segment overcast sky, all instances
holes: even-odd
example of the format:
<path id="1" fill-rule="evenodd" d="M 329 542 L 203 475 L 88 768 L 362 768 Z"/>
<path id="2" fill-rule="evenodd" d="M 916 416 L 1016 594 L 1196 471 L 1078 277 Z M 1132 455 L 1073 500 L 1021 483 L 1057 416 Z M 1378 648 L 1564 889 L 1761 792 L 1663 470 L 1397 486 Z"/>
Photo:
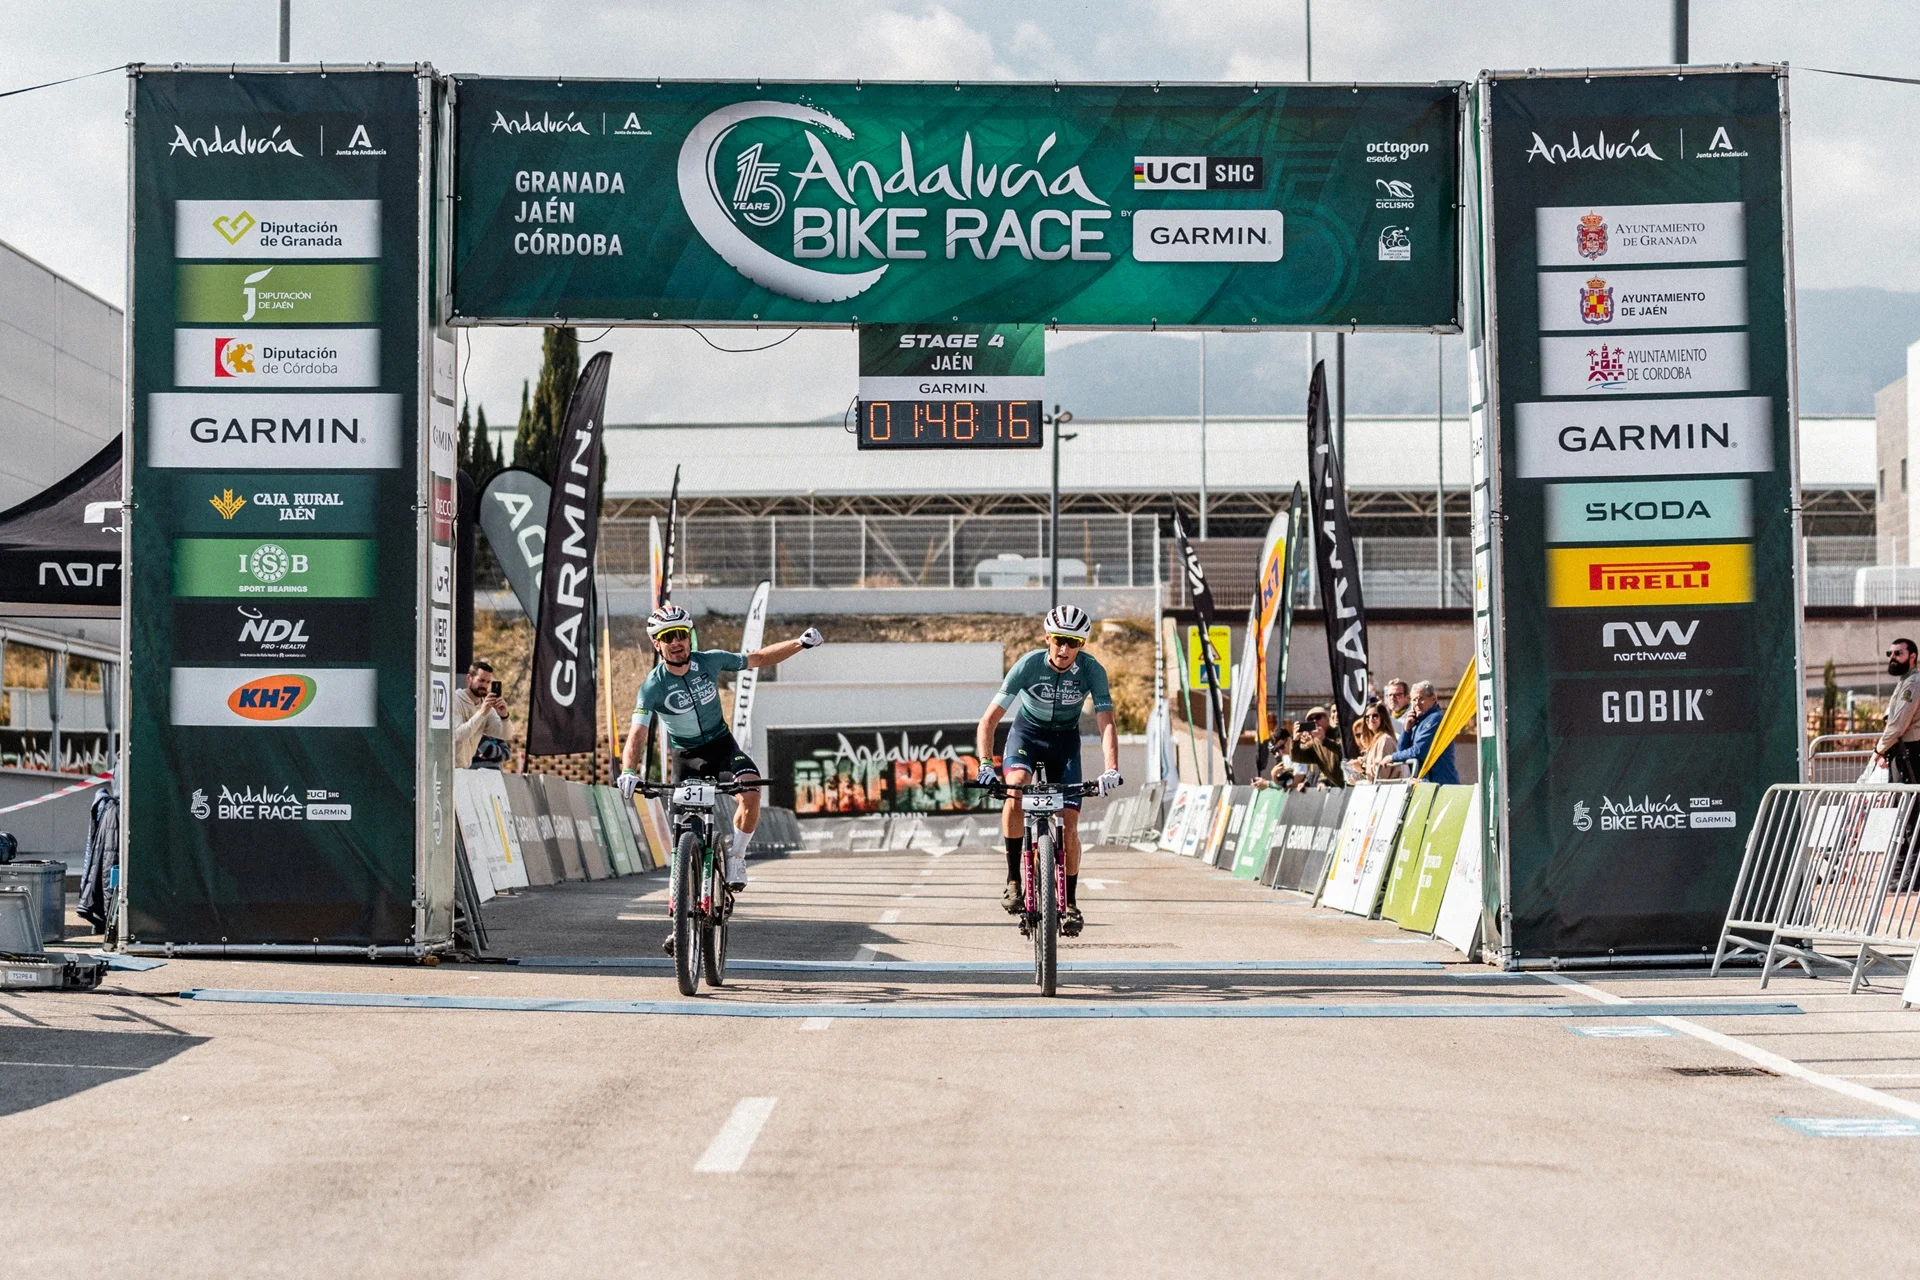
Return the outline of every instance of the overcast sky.
<path id="1" fill-rule="evenodd" d="M 698 4 L 593 0 L 293 0 L 294 60 L 430 62 L 441 70 L 519 75 L 920 79 L 1300 80 L 1304 73 L 1302 0 L 1106 0 L 1096 4 L 1006 0 L 699 0 Z M 1920 289 L 1914 191 L 1920 168 L 1920 88 L 1796 72 L 1791 89 L 1798 281 L 1802 287 Z M 1669 59 L 1669 0 L 1580 3 L 1531 0 L 1322 0 L 1314 6 L 1314 75 L 1319 80 L 1469 80 L 1482 68 L 1655 65 Z M 0 101 L 0 238 L 118 305 L 124 298 L 126 80 L 118 73 Z M 805 332 L 764 355 L 719 355 L 692 332 L 616 331 L 605 340 L 616 354 L 608 417 L 614 421 L 813 418 L 839 410 L 853 393 L 855 350 L 849 334 Z M 271 61 L 275 55 L 277 0 L 0 0 L 0 91 L 127 62 Z M 1920 4 L 1910 0 L 1692 0 L 1693 62 L 1757 61 L 1911 76 L 1920 65 Z M 486 330 L 475 336 L 467 363 L 469 391 L 497 423 L 516 413 L 520 381 L 538 370 L 538 331 Z M 758 346 L 751 333 L 715 333 L 723 345 Z"/>

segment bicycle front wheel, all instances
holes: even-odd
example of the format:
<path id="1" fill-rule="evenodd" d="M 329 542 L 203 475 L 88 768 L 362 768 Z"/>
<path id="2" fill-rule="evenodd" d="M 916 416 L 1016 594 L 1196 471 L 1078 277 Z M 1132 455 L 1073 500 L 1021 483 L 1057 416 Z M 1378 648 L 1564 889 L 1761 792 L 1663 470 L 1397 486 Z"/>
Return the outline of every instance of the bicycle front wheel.
<path id="1" fill-rule="evenodd" d="M 713 860 L 710 888 L 712 908 L 708 917 L 702 921 L 700 931 L 702 961 L 706 980 L 710 986 L 717 988 L 724 985 L 730 893 L 725 881 L 724 858 L 716 856 Z"/>
<path id="2" fill-rule="evenodd" d="M 676 846 L 672 871 L 673 885 L 672 915 L 675 940 L 675 973 L 680 993 L 684 996 L 696 995 L 699 979 L 697 908 L 703 865 L 703 848 L 696 832 L 689 830 L 682 833 Z"/>
<path id="3" fill-rule="evenodd" d="M 1051 833 L 1036 839 L 1034 866 L 1039 913 L 1034 929 L 1036 979 L 1042 995 L 1049 997 L 1055 995 L 1057 984 L 1057 947 L 1059 924 L 1055 844 Z"/>

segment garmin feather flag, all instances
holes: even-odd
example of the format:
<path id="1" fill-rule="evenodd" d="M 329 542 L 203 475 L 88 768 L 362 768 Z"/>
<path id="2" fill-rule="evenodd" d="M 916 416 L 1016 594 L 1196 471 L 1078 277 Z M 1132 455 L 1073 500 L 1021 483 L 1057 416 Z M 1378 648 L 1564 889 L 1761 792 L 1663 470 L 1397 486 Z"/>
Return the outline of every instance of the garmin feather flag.
<path id="1" fill-rule="evenodd" d="M 1308 440 L 1313 532 L 1327 636 L 1329 660 L 1342 753 L 1349 760 L 1360 755 L 1352 725 L 1364 710 L 1369 686 L 1367 635 L 1358 561 L 1346 501 L 1342 463 L 1331 437 L 1324 364 L 1314 366 L 1308 399 Z"/>
<path id="2" fill-rule="evenodd" d="M 536 629 L 526 751 L 533 755 L 569 754 L 596 750 L 596 671 L 593 655 L 594 577 L 600 504 L 603 413 L 611 355 L 601 351 L 583 369 L 567 408 L 551 494 L 540 589 L 540 605 Z"/>

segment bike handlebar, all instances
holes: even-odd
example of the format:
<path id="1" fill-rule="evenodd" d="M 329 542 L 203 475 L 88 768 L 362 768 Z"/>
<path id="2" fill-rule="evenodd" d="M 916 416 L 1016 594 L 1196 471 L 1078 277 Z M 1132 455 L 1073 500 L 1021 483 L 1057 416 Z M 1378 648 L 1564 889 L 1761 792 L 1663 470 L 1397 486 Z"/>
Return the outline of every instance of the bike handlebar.
<path id="1" fill-rule="evenodd" d="M 733 779 L 723 782 L 709 778 L 694 778 L 676 782 L 655 782 L 643 780 L 636 784 L 635 791 L 653 798 L 670 796 L 678 787 L 690 782 L 702 782 L 712 786 L 720 794 L 737 795 L 750 790 L 771 786 L 771 780 L 765 779 L 743 780 Z"/>
<path id="2" fill-rule="evenodd" d="M 1003 799 L 1012 795 L 1031 791 L 1044 794 L 1059 794 L 1069 797 L 1087 797 L 1100 795 L 1098 781 L 1067 784 L 1044 782 L 1035 782 L 1024 784 L 1009 784 L 997 779 L 991 782 L 967 781 L 964 785 L 973 789 L 985 790 L 995 798 Z"/>

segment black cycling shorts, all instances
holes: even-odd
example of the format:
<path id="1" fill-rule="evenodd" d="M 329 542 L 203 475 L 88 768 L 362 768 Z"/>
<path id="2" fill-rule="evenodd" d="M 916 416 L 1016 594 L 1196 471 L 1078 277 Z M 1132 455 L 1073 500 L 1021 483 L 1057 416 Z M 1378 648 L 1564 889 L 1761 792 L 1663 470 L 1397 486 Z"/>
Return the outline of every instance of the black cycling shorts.
<path id="1" fill-rule="evenodd" d="M 673 781 L 677 783 L 693 778 L 717 778 L 723 772 L 739 776 L 744 775 L 761 776 L 758 766 L 740 747 L 730 731 L 724 731 L 708 741 L 683 750 L 676 750 L 673 755 Z"/>
<path id="2" fill-rule="evenodd" d="M 1077 722 L 1061 726 L 1041 726 L 1021 715 L 1016 715 L 1004 748 L 1002 771 L 1020 769 L 1032 772 L 1044 769 L 1047 782 L 1066 785 L 1078 784 L 1081 780 L 1081 741 Z M 1065 809 L 1078 810 L 1082 807 L 1079 796 L 1064 799 Z"/>

